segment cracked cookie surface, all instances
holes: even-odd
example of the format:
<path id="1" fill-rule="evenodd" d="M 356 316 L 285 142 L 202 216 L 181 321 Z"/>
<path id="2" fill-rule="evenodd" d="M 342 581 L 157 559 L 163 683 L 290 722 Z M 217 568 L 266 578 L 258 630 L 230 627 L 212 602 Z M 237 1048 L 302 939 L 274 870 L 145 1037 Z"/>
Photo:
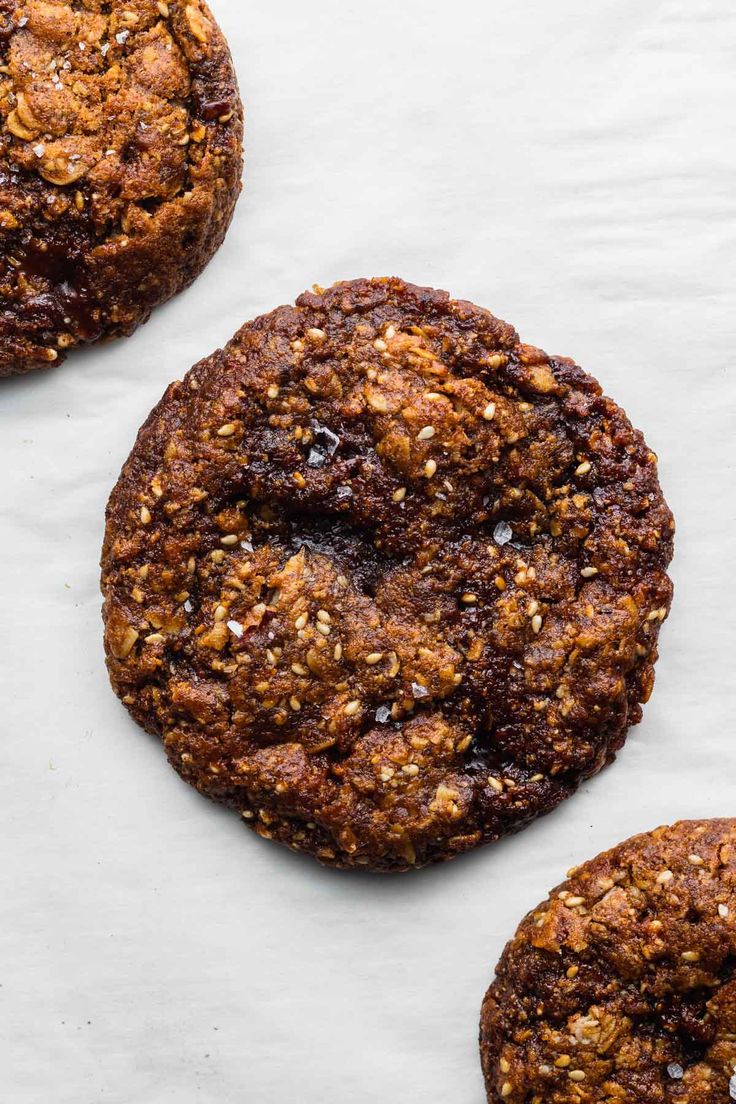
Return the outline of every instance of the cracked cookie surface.
<path id="1" fill-rule="evenodd" d="M 138 722 L 161 737 L 174 768 L 202 792 L 237 809 L 255 831 L 335 865 L 399 870 L 450 857 L 508 833 L 557 805 L 612 758 L 651 692 L 659 629 L 669 607 L 673 522 L 658 485 L 656 459 L 622 412 L 578 366 L 522 344 L 512 327 L 473 305 L 393 279 L 360 280 L 309 293 L 244 327 L 232 342 L 171 386 L 146 423 L 109 502 L 102 568 L 108 666 L 113 686 Z"/>
<path id="2" fill-rule="evenodd" d="M 74 346 L 132 332 L 160 304 L 184 288 L 201 272 L 223 240 L 239 193 L 242 162 L 242 109 L 227 44 L 202 0 L 0 0 L 0 377 L 56 363 Z"/>
<path id="3" fill-rule="evenodd" d="M 569 873 L 569 879 L 550 894 L 548 900 L 527 916 L 504 953 L 482 1009 L 481 1050 L 489 1101 L 517 1104 L 723 1104 L 736 1096 L 736 819 L 678 823 L 632 839 Z"/>

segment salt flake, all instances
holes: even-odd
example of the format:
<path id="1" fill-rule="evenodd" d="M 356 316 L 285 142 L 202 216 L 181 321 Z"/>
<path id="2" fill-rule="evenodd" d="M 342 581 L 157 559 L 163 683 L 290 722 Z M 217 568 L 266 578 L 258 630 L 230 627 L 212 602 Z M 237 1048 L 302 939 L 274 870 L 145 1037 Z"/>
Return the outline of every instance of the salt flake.
<path id="1" fill-rule="evenodd" d="M 513 531 L 510 525 L 505 522 L 501 522 L 495 527 L 493 536 L 496 543 L 502 546 L 510 542 L 513 536 Z"/>

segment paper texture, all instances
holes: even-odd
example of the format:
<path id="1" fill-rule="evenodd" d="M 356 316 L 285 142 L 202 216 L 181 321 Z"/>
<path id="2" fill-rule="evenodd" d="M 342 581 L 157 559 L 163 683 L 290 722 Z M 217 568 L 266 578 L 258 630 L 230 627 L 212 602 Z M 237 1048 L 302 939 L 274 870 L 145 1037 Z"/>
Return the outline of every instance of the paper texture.
<path id="1" fill-rule="evenodd" d="M 0 593 L 2 597 L 0 749 L 0 1099 L 11 1104 L 354 1104 L 485 1101 L 476 1044 L 479 1005 L 496 960 L 524 912 L 538 902 L 570 866 L 633 833 L 679 817 L 736 814 L 733 566 L 736 561 L 736 376 L 736 138 L 736 11 L 731 0 L 454 0 L 375 0 L 372 4 L 212 1 L 235 55 L 247 114 L 246 186 L 228 241 L 201 279 L 128 341 L 72 356 L 61 369 L 0 385 Z M 225 341 L 243 322 L 292 298 L 316 281 L 393 274 L 473 300 L 514 323 L 526 341 L 579 360 L 628 411 L 661 458 L 661 479 L 678 522 L 675 606 L 662 635 L 656 694 L 618 762 L 554 814 L 512 839 L 412 877 L 341 876 L 259 840 L 177 780 L 157 743 L 135 727 L 109 690 L 102 658 L 98 565 L 105 501 L 142 422 L 169 382 Z"/>

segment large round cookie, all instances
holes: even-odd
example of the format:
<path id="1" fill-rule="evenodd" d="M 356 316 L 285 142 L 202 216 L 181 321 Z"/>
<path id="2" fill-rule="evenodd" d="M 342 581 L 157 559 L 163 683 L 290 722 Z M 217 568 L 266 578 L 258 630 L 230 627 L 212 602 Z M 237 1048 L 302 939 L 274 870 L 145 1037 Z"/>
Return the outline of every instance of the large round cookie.
<path id="1" fill-rule="evenodd" d="M 482 1008 L 481 1049 L 489 1101 L 513 1104 L 727 1104 L 736 1098 L 736 819 L 678 823 L 632 839 L 575 870 L 548 900 L 527 916 L 504 953 Z"/>
<path id="2" fill-rule="evenodd" d="M 72 0 L 0 0 L 0 377 L 58 362 L 70 347 L 130 332 L 149 317 L 152 309 L 188 285 L 206 265 L 225 235 L 241 185 L 242 111 L 228 47 L 203 0 Z"/>
<path id="3" fill-rule="evenodd" d="M 513 328 L 481 309 L 434 291 L 387 279 L 346 283 L 310 294 L 245 326 L 231 343 L 172 385 L 142 430 L 109 503 L 103 561 L 107 654 L 112 684 L 138 722 L 162 737 L 171 763 L 198 790 L 235 808 L 257 832 L 340 866 L 400 869 L 446 858 L 508 833 L 555 806 L 612 758 L 651 691 L 658 633 L 669 606 L 673 522 L 658 485 L 655 457 L 619 409 L 575 363 L 521 344 Z"/>

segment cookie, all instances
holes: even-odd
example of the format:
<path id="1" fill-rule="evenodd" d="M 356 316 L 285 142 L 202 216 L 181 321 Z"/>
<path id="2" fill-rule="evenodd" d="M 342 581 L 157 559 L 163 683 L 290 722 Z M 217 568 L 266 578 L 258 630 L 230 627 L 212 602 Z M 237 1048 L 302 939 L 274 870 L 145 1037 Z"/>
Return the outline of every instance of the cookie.
<path id="1" fill-rule="evenodd" d="M 635 837 L 569 873 L 569 879 L 551 893 L 549 899 L 526 917 L 504 953 L 482 1009 L 481 1050 L 489 1101 L 509 1104 L 723 1104 L 736 1098 L 736 819 L 683 822 Z"/>
<path id="2" fill-rule="evenodd" d="M 71 347 L 131 333 L 156 307 L 184 288 L 202 271 L 224 238 L 239 193 L 242 162 L 242 109 L 228 47 L 207 6 L 200 0 L 72 0 L 0 0 L 0 377 L 60 362 Z"/>
<path id="3" fill-rule="evenodd" d="M 168 391 L 143 428 L 109 502 L 103 560 L 107 656 L 113 686 L 140 725 L 161 737 L 173 767 L 203 793 L 234 808 L 259 833 L 334 864 L 393 871 L 444 859 L 511 832 L 551 809 L 612 758 L 651 692 L 658 634 L 672 598 L 666 570 L 672 551 L 673 522 L 658 485 L 655 457 L 621 411 L 575 363 L 521 344 L 513 328 L 476 306 L 394 279 L 375 279 L 315 291 L 245 326 L 225 349 L 203 361 Z"/>

